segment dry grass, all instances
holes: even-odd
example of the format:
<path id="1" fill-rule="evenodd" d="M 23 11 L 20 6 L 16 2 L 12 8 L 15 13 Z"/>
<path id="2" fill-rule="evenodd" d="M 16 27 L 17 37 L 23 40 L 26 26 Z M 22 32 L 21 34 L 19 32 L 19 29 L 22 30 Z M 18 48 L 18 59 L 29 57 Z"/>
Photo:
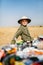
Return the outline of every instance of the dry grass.
<path id="1" fill-rule="evenodd" d="M 5 28 L 1 27 L 0 28 L 0 45 L 4 45 L 10 43 L 12 39 L 18 28 L 16 27 L 3 27 Z M 33 38 L 39 36 L 39 35 L 43 35 L 43 25 L 42 27 L 36 26 L 32 26 L 28 27 L 30 34 Z M 20 39 L 20 38 L 21 37 L 17 38 Z"/>

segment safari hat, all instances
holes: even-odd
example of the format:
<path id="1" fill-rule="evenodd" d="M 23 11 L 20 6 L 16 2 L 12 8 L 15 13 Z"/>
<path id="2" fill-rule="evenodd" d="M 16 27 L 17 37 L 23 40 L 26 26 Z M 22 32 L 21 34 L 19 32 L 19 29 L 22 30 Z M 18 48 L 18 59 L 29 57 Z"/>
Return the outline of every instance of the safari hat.
<path id="1" fill-rule="evenodd" d="M 18 20 L 19 25 L 20 23 L 20 21 L 25 20 L 27 20 L 28 23 L 32 22 L 31 21 L 31 19 L 27 18 L 29 17 L 23 16 L 22 18 Z"/>

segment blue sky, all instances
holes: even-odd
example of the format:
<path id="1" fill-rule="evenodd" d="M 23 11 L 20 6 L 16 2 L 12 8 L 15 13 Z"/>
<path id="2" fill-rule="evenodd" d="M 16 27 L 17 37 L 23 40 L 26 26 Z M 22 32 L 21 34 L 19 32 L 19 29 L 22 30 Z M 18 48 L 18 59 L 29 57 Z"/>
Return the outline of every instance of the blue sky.
<path id="1" fill-rule="evenodd" d="M 16 26 L 20 25 L 16 22 L 23 16 L 26 16 L 30 18 L 31 19 L 31 23 L 28 25 L 43 25 L 43 0 L 0 0 L 0 26 Z"/>

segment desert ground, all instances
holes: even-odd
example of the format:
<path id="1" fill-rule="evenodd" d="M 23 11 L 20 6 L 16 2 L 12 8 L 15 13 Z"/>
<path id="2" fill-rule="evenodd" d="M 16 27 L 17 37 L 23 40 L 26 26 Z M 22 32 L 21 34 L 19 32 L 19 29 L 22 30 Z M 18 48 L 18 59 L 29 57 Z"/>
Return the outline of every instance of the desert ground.
<path id="1" fill-rule="evenodd" d="M 10 44 L 12 39 L 13 39 L 14 36 L 18 28 L 19 27 L 0 27 L 0 46 Z M 43 26 L 29 26 L 28 28 L 31 36 L 34 38 L 38 37 L 39 35 L 43 35 Z M 17 39 L 20 40 L 20 37 Z"/>

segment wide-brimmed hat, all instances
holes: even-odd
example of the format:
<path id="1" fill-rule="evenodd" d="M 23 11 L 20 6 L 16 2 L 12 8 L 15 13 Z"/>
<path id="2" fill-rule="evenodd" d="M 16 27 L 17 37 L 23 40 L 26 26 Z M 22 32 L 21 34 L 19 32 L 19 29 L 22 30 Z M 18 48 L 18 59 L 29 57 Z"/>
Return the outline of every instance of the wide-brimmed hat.
<path id="1" fill-rule="evenodd" d="M 29 17 L 23 16 L 22 18 L 18 20 L 19 25 L 20 23 L 20 21 L 25 20 L 27 20 L 28 23 L 32 22 L 31 21 L 31 19 L 27 18 Z"/>

